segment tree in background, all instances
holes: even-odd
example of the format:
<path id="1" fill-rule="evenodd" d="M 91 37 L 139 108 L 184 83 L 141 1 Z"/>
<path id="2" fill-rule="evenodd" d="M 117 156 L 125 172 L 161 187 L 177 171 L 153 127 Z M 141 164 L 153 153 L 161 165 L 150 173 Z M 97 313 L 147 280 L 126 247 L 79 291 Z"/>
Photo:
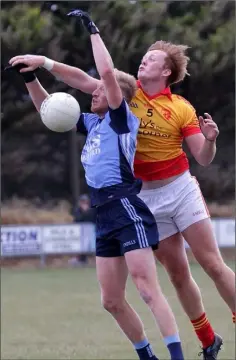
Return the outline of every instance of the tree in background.
<path id="1" fill-rule="evenodd" d="M 2 64 L 6 64 L 10 57 L 23 53 L 42 54 L 93 73 L 95 69 L 89 41 L 79 24 L 65 16 L 69 9 L 78 7 L 91 13 L 101 32 L 117 68 L 121 69 L 135 75 L 142 56 L 150 45 L 158 39 L 168 40 L 177 43 L 183 43 L 189 46 L 189 55 L 191 59 L 189 67 L 190 76 L 181 84 L 172 89 L 188 99 L 197 110 L 198 115 L 208 111 L 217 123 L 220 130 L 217 155 L 212 165 L 208 168 L 203 169 L 190 158 L 191 170 L 198 178 L 207 200 L 226 201 L 234 198 L 234 173 L 235 167 L 234 144 L 235 116 L 234 112 L 235 64 L 235 1 L 166 2 L 150 1 L 145 2 L 131 1 L 105 1 L 51 2 L 17 2 L 2 2 Z M 3 186 L 2 193 L 3 199 L 14 195 L 32 198 L 37 195 L 44 200 L 64 198 L 70 199 L 68 176 L 68 134 L 53 134 L 44 128 L 27 95 L 22 79 L 16 75 L 9 79 L 2 74 L 2 176 Z M 39 70 L 38 77 L 49 92 L 62 91 L 69 92 L 78 99 L 83 111 L 89 111 L 90 97 L 57 81 L 44 70 Z M 80 169 L 81 191 L 85 191 L 82 168 Z M 83 139 L 78 136 L 78 152 L 83 144 Z"/>

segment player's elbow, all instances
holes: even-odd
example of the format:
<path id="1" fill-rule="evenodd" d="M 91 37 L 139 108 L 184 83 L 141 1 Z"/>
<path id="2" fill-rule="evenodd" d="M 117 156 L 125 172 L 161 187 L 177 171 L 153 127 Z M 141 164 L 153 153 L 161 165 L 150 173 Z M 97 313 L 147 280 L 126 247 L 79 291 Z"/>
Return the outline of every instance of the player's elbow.
<path id="1" fill-rule="evenodd" d="M 192 155 L 193 155 L 198 164 L 204 167 L 206 167 L 210 165 L 214 159 L 215 155 L 215 152 L 207 152 L 203 150 L 205 149 L 201 149 L 198 151 L 192 151 Z"/>
<path id="2" fill-rule="evenodd" d="M 204 167 L 206 167 L 210 165 L 212 163 L 210 162 L 202 161 L 198 161 L 198 164 Z"/>
<path id="3" fill-rule="evenodd" d="M 100 76 L 104 82 L 110 81 L 111 79 L 115 78 L 114 69 L 108 66 L 106 67 L 104 67 L 104 70 L 103 68 L 100 74 Z"/>
<path id="4" fill-rule="evenodd" d="M 206 167 L 209 166 L 212 162 L 214 158 L 207 158 L 199 156 L 196 156 L 195 158 L 199 165 L 204 166 L 202 167 Z"/>

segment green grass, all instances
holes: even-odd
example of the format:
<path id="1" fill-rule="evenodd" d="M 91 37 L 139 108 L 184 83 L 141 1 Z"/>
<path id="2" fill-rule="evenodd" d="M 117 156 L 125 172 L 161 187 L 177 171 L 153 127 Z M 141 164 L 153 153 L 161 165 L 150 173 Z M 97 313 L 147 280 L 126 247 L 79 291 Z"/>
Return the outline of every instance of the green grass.
<path id="1" fill-rule="evenodd" d="M 137 359 L 136 355 L 131 345 L 120 331 L 109 314 L 101 309 L 99 290 L 94 269 L 47 269 L 43 270 L 2 270 L 1 293 L 2 302 L 1 331 L 1 359 Z M 235 334 L 230 312 L 219 296 L 210 280 L 197 265 L 192 265 L 192 272 L 201 289 L 207 313 L 216 331 L 224 337 L 224 348 L 220 354 L 219 359 L 235 359 Z M 199 343 L 186 316 L 183 312 L 176 297 L 172 286 L 162 268 L 158 266 L 158 271 L 162 286 L 176 316 L 185 352 L 185 359 L 198 359 Z M 169 357 L 151 314 L 139 297 L 133 285 L 128 281 L 128 298 L 140 315 L 144 323 L 150 341 L 157 355 L 162 359 L 168 359 Z"/>

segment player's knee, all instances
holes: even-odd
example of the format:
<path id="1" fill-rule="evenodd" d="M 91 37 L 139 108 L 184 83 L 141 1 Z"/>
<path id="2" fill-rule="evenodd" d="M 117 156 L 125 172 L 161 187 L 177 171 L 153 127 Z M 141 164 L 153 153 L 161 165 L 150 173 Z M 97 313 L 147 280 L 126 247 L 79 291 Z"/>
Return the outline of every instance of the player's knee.
<path id="1" fill-rule="evenodd" d="M 110 297 L 102 296 L 102 305 L 104 309 L 110 313 L 115 314 L 121 312 L 124 306 L 124 301 L 122 301 L 122 299 Z"/>
<path id="2" fill-rule="evenodd" d="M 223 261 L 219 261 L 217 258 L 217 261 L 208 259 L 209 260 L 205 262 L 204 267 L 204 268 L 207 273 L 213 280 L 217 280 L 217 279 L 221 278 L 224 268 L 225 265 L 224 265 Z"/>
<path id="3" fill-rule="evenodd" d="M 145 289 L 140 288 L 142 289 L 139 289 L 139 292 L 142 299 L 147 305 L 151 307 L 151 306 L 153 303 L 153 297 L 151 291 L 144 288 Z"/>
<path id="4" fill-rule="evenodd" d="M 151 289 L 150 285 L 149 287 L 149 280 L 146 274 L 142 273 L 141 272 L 137 270 L 138 271 L 133 271 L 131 274 L 133 280 L 138 290 L 141 297 L 146 304 L 150 306 L 152 304 L 153 300 L 153 294 L 152 294 L 154 289 Z"/>
<path id="5" fill-rule="evenodd" d="M 174 271 L 169 272 L 170 279 L 175 288 L 180 289 L 184 287 L 190 281 L 191 277 L 190 273 L 188 269 L 174 269 Z"/>

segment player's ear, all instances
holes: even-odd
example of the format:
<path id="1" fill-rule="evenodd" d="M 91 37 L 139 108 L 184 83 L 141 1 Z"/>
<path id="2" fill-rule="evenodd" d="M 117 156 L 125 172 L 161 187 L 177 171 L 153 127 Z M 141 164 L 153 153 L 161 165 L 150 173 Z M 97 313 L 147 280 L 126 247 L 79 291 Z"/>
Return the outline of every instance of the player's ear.
<path id="1" fill-rule="evenodd" d="M 162 72 L 162 76 L 167 77 L 171 75 L 171 70 L 169 69 L 164 69 Z"/>

